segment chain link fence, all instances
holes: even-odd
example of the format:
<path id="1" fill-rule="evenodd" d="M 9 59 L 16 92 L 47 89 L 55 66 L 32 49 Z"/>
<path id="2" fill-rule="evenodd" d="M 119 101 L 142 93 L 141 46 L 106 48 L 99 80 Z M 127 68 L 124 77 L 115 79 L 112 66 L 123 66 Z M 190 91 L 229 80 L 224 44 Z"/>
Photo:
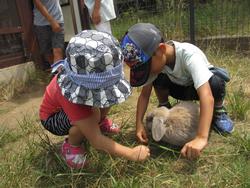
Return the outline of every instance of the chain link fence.
<path id="1" fill-rule="evenodd" d="M 209 45 L 213 42 L 223 44 L 230 46 L 231 45 L 240 47 L 249 49 L 250 25 L 250 0 L 125 0 L 114 0 L 117 15 L 117 19 L 112 22 L 112 27 L 113 33 L 119 40 L 131 25 L 140 22 L 149 22 L 155 24 L 162 30 L 165 35 L 166 39 L 170 39 L 182 41 L 190 41 L 194 43 Z"/>

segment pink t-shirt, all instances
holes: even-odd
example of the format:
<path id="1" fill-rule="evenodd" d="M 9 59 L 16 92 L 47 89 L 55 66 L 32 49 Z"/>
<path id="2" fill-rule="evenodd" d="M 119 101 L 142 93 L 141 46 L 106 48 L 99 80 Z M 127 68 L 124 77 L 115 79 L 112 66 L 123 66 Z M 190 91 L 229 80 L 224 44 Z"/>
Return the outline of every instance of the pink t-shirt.
<path id="1" fill-rule="evenodd" d="M 57 83 L 57 75 L 54 77 L 46 88 L 45 94 L 44 94 L 42 103 L 40 106 L 40 111 L 39 115 L 41 120 L 47 120 L 48 117 L 61 110 L 63 110 L 67 115 L 71 123 L 72 122 L 78 121 L 88 117 L 93 113 L 92 111 L 92 107 L 90 106 L 76 104 L 72 103 L 65 98 L 61 93 L 61 90 Z"/>

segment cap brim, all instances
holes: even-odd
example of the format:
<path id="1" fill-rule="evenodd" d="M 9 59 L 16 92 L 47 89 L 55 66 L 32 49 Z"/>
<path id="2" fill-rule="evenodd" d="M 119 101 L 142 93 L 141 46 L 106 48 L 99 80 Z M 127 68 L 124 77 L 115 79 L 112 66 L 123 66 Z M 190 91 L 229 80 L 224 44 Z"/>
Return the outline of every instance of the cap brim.
<path id="1" fill-rule="evenodd" d="M 149 77 L 150 69 L 150 63 L 151 65 L 150 60 L 149 62 L 141 64 L 141 65 L 133 67 L 131 67 L 130 72 L 130 85 L 133 87 L 137 87 L 141 86 L 145 84 Z"/>

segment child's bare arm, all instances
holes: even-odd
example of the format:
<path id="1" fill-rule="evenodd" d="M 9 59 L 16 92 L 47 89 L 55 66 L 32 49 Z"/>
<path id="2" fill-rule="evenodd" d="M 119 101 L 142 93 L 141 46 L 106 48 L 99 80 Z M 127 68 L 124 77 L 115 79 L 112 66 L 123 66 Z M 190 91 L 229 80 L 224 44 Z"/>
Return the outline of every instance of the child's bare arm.
<path id="1" fill-rule="evenodd" d="M 200 100 L 200 117 L 198 129 L 197 134 L 197 136 L 202 138 L 206 138 L 208 139 L 210 127 L 213 115 L 214 101 L 214 100 L 210 87 L 209 83 L 207 82 L 198 89 L 198 93 Z"/>
<path id="2" fill-rule="evenodd" d="M 46 19 L 47 19 L 51 26 L 53 31 L 56 32 L 60 32 L 62 30 L 60 26 L 56 20 L 51 16 L 47 9 L 42 3 L 40 0 L 33 0 L 34 4 L 36 7 Z"/>
<path id="3" fill-rule="evenodd" d="M 182 155 L 187 158 L 192 159 L 196 158 L 200 156 L 201 152 L 205 147 L 207 144 L 209 133 L 209 131 L 212 119 L 213 113 L 214 100 L 211 91 L 210 87 L 208 82 L 197 89 L 200 100 L 200 116 L 198 128 L 197 133 L 195 139 L 185 144 L 181 151 Z"/>
<path id="4" fill-rule="evenodd" d="M 122 145 L 103 135 L 100 130 L 98 122 L 99 122 L 97 117 L 96 119 L 94 116 L 87 119 L 75 122 L 75 126 L 79 126 L 78 127 L 82 133 L 90 143 L 93 147 L 99 150 L 102 150 L 112 155 L 123 157 L 129 160 L 136 161 L 142 161 L 149 157 L 150 153 L 149 154 L 149 149 L 145 146 L 143 146 L 143 145 L 132 148 L 127 147 Z"/>
<path id="5" fill-rule="evenodd" d="M 136 135 L 139 141 L 143 143 L 147 143 L 148 141 L 148 140 L 145 129 L 143 124 L 143 120 L 145 113 L 146 112 L 149 100 L 152 89 L 152 85 L 148 85 L 143 87 L 140 95 L 137 102 L 136 122 Z"/>

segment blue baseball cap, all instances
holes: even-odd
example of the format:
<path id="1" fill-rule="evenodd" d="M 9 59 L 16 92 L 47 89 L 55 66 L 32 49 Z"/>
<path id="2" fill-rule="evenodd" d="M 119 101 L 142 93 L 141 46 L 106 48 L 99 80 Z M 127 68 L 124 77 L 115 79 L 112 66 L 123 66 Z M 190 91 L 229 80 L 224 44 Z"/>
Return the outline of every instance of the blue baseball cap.
<path id="1" fill-rule="evenodd" d="M 130 67 L 130 83 L 132 87 L 137 87 L 141 86 L 146 83 L 149 77 L 150 73 L 151 62 L 151 58 L 158 47 L 159 43 L 161 43 L 163 38 L 162 34 L 158 28 L 154 25 L 150 23 L 138 23 L 130 27 L 128 31 L 123 38 L 121 42 L 122 52 L 124 56 L 124 60 L 126 64 Z"/>

